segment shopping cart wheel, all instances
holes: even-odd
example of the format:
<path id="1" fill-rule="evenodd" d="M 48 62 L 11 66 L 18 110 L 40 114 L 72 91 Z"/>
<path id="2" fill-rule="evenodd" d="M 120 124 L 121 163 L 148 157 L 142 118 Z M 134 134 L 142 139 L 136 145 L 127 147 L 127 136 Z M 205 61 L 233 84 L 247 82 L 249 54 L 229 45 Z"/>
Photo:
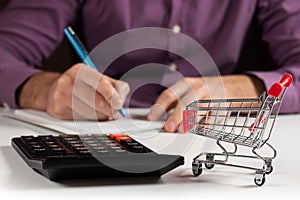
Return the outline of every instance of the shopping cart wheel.
<path id="1" fill-rule="evenodd" d="M 202 168 L 202 163 L 198 163 L 197 161 L 193 161 L 192 166 L 192 171 L 194 175 L 195 177 L 196 175 L 196 177 L 202 174 L 203 169 Z"/>
<path id="2" fill-rule="evenodd" d="M 257 174 L 256 175 L 256 176 L 254 180 L 254 181 L 257 186 L 261 186 L 264 185 L 265 181 L 265 173 L 261 174 L 261 173 Z"/>
<path id="3" fill-rule="evenodd" d="M 207 154 L 206 156 L 206 160 L 210 161 L 214 161 L 214 155 L 210 154 Z M 205 163 L 205 167 L 208 169 L 212 169 L 214 166 L 214 164 L 212 163 Z"/>
<path id="4" fill-rule="evenodd" d="M 273 171 L 272 160 L 271 159 L 267 159 L 264 167 L 266 174 L 271 174 Z"/>
<path id="5" fill-rule="evenodd" d="M 208 169 L 212 169 L 214 166 L 214 164 L 210 163 L 205 163 L 205 167 Z"/>
<path id="6" fill-rule="evenodd" d="M 266 174 L 271 174 L 273 171 L 273 166 L 268 166 L 266 169 Z"/>

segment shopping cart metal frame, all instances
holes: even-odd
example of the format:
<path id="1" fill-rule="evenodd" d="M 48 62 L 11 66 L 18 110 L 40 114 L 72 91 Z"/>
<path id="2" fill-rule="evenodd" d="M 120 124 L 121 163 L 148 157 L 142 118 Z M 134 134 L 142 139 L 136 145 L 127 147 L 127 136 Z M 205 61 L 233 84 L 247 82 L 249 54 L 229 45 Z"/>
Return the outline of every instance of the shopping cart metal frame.
<path id="1" fill-rule="evenodd" d="M 194 158 L 192 164 L 192 171 L 195 176 L 199 176 L 203 171 L 203 163 L 207 169 L 211 169 L 216 165 L 222 165 L 247 169 L 256 171 L 254 181 L 257 186 L 262 186 L 265 182 L 266 178 L 266 174 L 270 174 L 273 170 L 272 161 L 276 158 L 277 154 L 276 149 L 267 141 L 269 140 L 285 94 L 293 79 L 290 74 L 285 74 L 279 82 L 273 84 L 267 93 L 256 99 L 225 99 L 203 100 L 199 100 L 189 104 L 183 112 L 183 122 L 184 132 L 189 132 L 198 135 L 214 139 L 216 143 L 224 153 L 208 152 L 203 152 Z M 229 157 L 256 159 L 262 160 L 262 167 L 255 167 L 247 165 L 228 163 Z M 252 155 L 238 154 L 238 146 L 242 146 L 252 148 Z M 272 151 L 272 156 L 264 156 L 258 153 L 258 150 L 265 146 Z M 233 144 L 233 150 L 229 151 L 223 143 L 229 144 Z M 224 157 L 224 159 L 214 159 L 217 157 Z"/>

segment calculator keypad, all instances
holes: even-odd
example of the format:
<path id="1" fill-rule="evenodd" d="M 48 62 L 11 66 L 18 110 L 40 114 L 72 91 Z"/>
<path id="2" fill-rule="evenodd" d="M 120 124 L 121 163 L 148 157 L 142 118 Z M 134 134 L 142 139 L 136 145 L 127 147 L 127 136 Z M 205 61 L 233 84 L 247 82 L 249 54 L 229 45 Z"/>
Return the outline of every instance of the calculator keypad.
<path id="1" fill-rule="evenodd" d="M 22 136 L 21 140 L 33 155 L 58 156 L 68 156 L 72 155 L 85 156 L 89 156 L 93 155 L 98 156 L 112 154 L 116 155 L 120 155 L 132 153 L 148 153 L 153 152 L 146 147 L 130 137 L 124 134 L 111 134 L 109 135 L 90 135 L 74 136 L 70 135 L 58 136 L 40 136 L 36 137 L 30 136 Z"/>

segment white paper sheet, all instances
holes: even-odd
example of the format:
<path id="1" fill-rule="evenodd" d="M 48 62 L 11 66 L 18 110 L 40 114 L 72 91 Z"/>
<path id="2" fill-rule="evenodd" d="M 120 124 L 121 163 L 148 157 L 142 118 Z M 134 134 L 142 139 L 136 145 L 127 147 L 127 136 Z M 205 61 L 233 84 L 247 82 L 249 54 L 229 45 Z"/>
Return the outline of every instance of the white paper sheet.
<path id="1" fill-rule="evenodd" d="M 44 112 L 34 110 L 26 109 L 15 110 L 12 114 L 5 114 L 5 116 L 35 125 L 67 134 L 89 134 L 112 133 L 123 133 L 121 132 L 131 133 L 129 132 L 135 133 L 140 131 L 144 131 L 153 130 L 159 131 L 163 128 L 164 120 L 152 122 L 147 120 L 146 117 L 148 109 L 126 109 L 126 117 L 118 120 L 108 121 L 68 121 L 55 119 Z"/>

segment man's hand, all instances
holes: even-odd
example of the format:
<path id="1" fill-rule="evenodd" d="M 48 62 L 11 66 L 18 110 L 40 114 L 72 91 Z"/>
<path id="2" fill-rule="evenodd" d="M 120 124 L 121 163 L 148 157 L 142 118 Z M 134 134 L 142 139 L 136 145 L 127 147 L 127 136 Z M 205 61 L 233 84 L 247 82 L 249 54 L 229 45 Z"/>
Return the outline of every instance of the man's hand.
<path id="1" fill-rule="evenodd" d="M 234 98 L 258 98 L 263 92 L 265 90 L 263 82 L 257 78 L 245 75 L 232 75 L 228 76 L 214 77 L 198 78 L 185 78 L 183 79 L 164 91 L 158 98 L 156 102 L 152 107 L 148 115 L 148 120 L 157 120 L 165 113 L 174 108 L 174 112 L 170 115 L 165 123 L 164 127 L 167 132 L 174 132 L 178 130 L 182 133 L 182 127 L 180 127 L 182 116 L 182 112 L 186 106 L 196 100 L 209 99 L 215 97 L 222 96 L 229 99 Z M 218 82 L 223 84 L 214 85 L 213 82 Z M 207 87 L 206 83 L 210 83 L 210 87 Z M 225 93 L 224 96 L 220 93 Z"/>
<path id="2" fill-rule="evenodd" d="M 25 83 L 21 90 L 19 97 L 19 105 L 24 108 L 29 108 L 47 111 L 52 116 L 61 119 L 85 119 L 98 120 L 115 119 L 121 117 L 118 111 L 123 105 L 130 90 L 129 86 L 126 82 L 118 81 L 95 71 L 91 68 L 83 64 L 76 64 L 64 73 L 63 74 L 47 72 L 41 72 L 34 75 Z"/>

